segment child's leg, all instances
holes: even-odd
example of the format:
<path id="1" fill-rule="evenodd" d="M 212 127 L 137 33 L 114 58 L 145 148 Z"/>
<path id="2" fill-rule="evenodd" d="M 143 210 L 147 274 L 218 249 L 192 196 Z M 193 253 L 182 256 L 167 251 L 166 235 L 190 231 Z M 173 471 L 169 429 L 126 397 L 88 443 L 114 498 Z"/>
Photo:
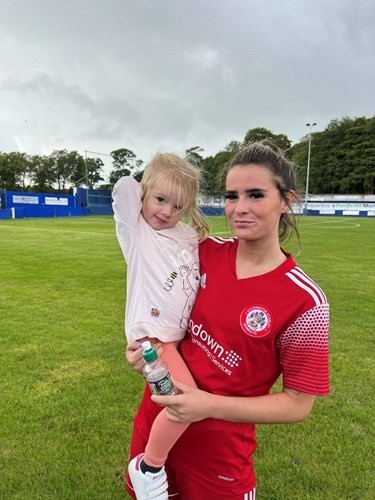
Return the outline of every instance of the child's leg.
<path id="1" fill-rule="evenodd" d="M 189 425 L 170 421 L 167 417 L 165 408 L 157 417 L 153 423 L 145 453 L 144 460 L 146 464 L 155 467 L 160 467 L 164 465 L 170 450 Z M 185 363 L 177 349 L 177 344 L 172 342 L 163 344 L 163 351 L 161 358 L 166 362 L 172 377 L 192 387 L 196 387 L 196 384 Z"/>

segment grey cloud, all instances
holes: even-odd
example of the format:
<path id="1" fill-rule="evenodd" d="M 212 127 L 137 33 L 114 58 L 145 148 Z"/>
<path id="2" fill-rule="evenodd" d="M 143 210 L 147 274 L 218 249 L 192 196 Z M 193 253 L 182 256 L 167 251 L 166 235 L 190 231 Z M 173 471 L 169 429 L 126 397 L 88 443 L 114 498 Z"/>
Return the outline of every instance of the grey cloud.
<path id="1" fill-rule="evenodd" d="M 208 154 L 215 153 L 232 139 L 240 140 L 249 128 L 263 126 L 277 133 L 286 133 L 294 142 L 304 135 L 306 121 L 315 120 L 323 129 L 333 117 L 374 115 L 375 62 L 374 39 L 375 5 L 373 1 L 337 0 L 267 0 L 193 0 L 186 2 L 171 0 L 69 0 L 65 2 L 54 0 L 4 0 L 0 12 L 0 66 L 0 95 L 3 111 L 0 124 L 5 149 L 14 144 L 14 136 L 26 138 L 23 116 L 39 123 L 38 127 L 29 127 L 26 144 L 33 144 L 34 149 L 64 142 L 64 146 L 76 149 L 95 149 L 95 144 L 106 151 L 119 147 L 130 147 L 141 157 L 147 157 L 158 148 L 183 150 L 193 145 L 201 145 Z"/>

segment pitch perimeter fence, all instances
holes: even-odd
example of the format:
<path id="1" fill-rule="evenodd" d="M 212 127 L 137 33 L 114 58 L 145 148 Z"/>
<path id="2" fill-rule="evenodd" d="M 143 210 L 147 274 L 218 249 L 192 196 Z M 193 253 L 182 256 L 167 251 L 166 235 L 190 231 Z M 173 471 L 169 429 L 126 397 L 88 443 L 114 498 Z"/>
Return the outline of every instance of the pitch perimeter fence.
<path id="1" fill-rule="evenodd" d="M 111 190 L 97 189 L 74 188 L 73 195 L 50 193 L 38 193 L 5 191 L 1 193 L 1 200 L 0 219 L 11 218 L 56 217 L 98 215 L 113 215 Z M 342 195 L 329 199 L 320 199 L 316 197 L 308 201 L 307 208 L 304 212 L 308 215 L 319 216 L 375 217 L 375 195 L 351 195 L 347 197 Z M 225 200 L 220 194 L 200 194 L 198 201 L 201 210 L 204 215 L 223 215 Z M 292 208 L 294 213 L 298 214 L 303 212 L 303 208 L 297 205 Z"/>

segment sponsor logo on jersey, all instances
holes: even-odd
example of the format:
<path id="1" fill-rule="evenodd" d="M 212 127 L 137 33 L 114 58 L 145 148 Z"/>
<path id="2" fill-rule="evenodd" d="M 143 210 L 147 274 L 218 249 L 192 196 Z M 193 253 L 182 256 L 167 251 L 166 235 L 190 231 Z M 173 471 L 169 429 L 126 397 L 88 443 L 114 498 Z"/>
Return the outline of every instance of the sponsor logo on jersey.
<path id="1" fill-rule="evenodd" d="M 202 324 L 195 324 L 190 318 L 189 325 L 189 330 L 191 334 L 193 343 L 197 345 L 203 350 L 214 365 L 227 375 L 232 375 L 232 371 L 242 362 L 242 357 L 232 349 L 227 349 L 216 341 L 213 336 L 204 329 Z"/>
<path id="2" fill-rule="evenodd" d="M 150 312 L 152 317 L 159 317 L 161 312 L 159 307 L 155 306 L 151 306 Z"/>
<path id="3" fill-rule="evenodd" d="M 266 336 L 270 332 L 272 328 L 273 322 L 270 312 L 264 307 L 259 305 L 248 307 L 243 310 L 240 316 L 240 324 L 243 331 L 248 335 L 252 337 L 259 338 Z"/>

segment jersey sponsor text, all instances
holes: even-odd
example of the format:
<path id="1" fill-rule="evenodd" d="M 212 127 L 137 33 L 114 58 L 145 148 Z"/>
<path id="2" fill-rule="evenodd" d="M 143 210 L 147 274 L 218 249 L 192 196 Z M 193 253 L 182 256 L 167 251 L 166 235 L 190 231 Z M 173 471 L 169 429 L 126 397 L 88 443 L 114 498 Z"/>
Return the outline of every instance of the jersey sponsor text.
<path id="1" fill-rule="evenodd" d="M 195 324 L 191 318 L 189 324 L 189 329 L 192 335 L 192 342 L 199 346 L 203 350 L 206 352 L 207 356 L 212 362 L 216 366 L 221 370 L 228 375 L 232 375 L 232 371 L 230 368 L 237 367 L 242 360 L 241 356 L 232 350 L 227 350 L 221 345 L 204 329 L 202 324 Z"/>

